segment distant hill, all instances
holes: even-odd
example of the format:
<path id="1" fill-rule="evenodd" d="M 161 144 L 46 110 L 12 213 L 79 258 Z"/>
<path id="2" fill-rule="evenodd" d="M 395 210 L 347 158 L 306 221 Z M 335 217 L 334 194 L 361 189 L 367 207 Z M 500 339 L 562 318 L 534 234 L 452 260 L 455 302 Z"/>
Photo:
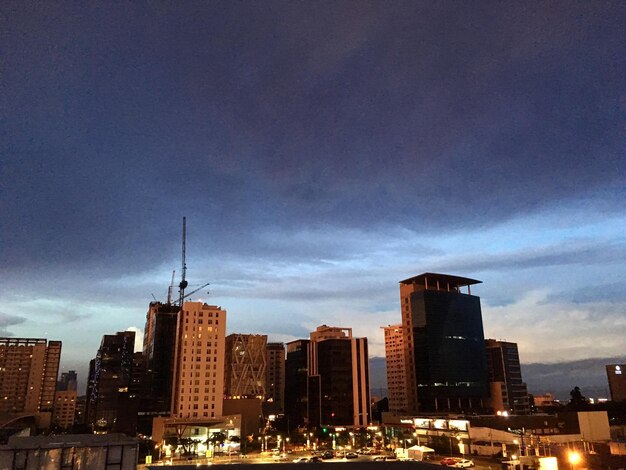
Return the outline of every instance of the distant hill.
<path id="1" fill-rule="evenodd" d="M 558 399 L 565 400 L 569 399 L 569 393 L 575 386 L 579 386 L 584 396 L 592 398 L 609 398 L 608 383 L 605 368 L 606 364 L 619 363 L 626 363 L 626 356 L 619 356 L 615 357 L 600 358 L 554 363 L 540 363 L 522 364 L 522 376 L 528 386 L 529 393 L 540 395 L 547 392 L 553 393 Z M 369 362 L 370 368 L 370 378 L 371 392 L 373 396 L 381 396 L 386 394 L 386 362 L 384 357 L 372 357 Z"/>

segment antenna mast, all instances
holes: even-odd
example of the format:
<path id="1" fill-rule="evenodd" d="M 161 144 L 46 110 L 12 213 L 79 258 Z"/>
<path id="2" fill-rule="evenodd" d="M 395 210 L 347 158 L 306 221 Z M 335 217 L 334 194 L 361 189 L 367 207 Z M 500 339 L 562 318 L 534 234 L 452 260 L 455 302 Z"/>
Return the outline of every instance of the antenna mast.
<path id="1" fill-rule="evenodd" d="M 188 285 L 188 283 L 186 280 L 186 228 L 186 217 L 183 217 L 182 245 L 182 268 L 181 281 L 179 285 L 179 306 L 182 308 L 185 295 L 184 293 L 185 289 Z"/>

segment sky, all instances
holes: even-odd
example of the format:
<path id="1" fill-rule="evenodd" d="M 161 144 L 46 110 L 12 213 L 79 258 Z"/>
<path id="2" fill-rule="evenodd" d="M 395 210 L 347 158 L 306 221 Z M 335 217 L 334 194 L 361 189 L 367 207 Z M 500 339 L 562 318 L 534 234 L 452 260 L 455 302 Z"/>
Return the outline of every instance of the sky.
<path id="1" fill-rule="evenodd" d="M 321 324 L 353 328 L 355 336 L 368 336 L 371 356 L 385 355 L 381 326 L 400 322 L 398 281 L 423 272 L 449 273 L 483 280 L 471 292 L 481 297 L 485 336 L 518 342 L 522 363 L 569 361 L 626 355 L 626 55 L 624 47 L 626 12 L 623 2 L 522 2 L 340 1 L 125 2 L 2 2 L 0 15 L 0 335 L 63 340 L 61 370 L 77 369 L 83 377 L 103 335 L 134 328 L 140 336 L 151 296 L 164 301 L 173 270 L 179 278 L 182 216 L 187 216 L 188 291 L 211 282 L 193 297 L 228 310 L 228 333 L 264 333 L 274 342 L 302 338 Z"/>

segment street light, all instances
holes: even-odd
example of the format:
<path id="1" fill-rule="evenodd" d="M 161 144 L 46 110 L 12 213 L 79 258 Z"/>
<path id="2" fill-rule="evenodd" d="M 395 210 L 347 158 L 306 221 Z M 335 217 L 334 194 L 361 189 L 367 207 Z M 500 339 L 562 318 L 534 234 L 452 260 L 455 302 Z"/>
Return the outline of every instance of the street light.
<path id="1" fill-rule="evenodd" d="M 572 470 L 575 468 L 576 464 L 578 464 L 581 460 L 581 456 L 579 452 L 575 451 L 569 451 L 568 454 L 568 460 L 571 465 Z"/>

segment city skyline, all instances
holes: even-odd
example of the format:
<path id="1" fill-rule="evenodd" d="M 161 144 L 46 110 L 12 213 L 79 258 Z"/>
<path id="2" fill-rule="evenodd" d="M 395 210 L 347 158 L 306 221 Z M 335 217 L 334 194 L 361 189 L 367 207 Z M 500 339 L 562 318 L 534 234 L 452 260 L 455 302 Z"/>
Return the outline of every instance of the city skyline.
<path id="1" fill-rule="evenodd" d="M 89 360 L 95 356 L 102 335 L 133 328 L 141 338 L 150 300 L 165 300 L 173 269 L 180 277 L 180 219 L 188 216 L 188 279 L 193 286 L 212 283 L 194 298 L 229 311 L 228 333 L 266 334 L 275 343 L 305 338 L 321 324 L 353 328 L 355 336 L 367 337 L 370 356 L 384 356 L 383 326 L 397 324 L 400 311 L 398 281 L 422 272 L 449 273 L 483 280 L 472 292 L 481 297 L 485 337 L 517 342 L 521 363 L 560 362 L 626 355 L 626 209 L 623 204 L 625 83 L 621 36 L 626 13 L 618 1 L 595 6 L 562 2 L 538 6 L 486 2 L 481 5 L 345 2 L 320 5 L 271 2 L 265 6 L 252 4 L 127 5 L 104 9 L 95 6 L 20 2 L 0 6 L 6 55 L 1 65 L 1 115 L 0 336 L 46 338 L 64 342 L 60 370 L 76 369 L 83 385 Z"/>

